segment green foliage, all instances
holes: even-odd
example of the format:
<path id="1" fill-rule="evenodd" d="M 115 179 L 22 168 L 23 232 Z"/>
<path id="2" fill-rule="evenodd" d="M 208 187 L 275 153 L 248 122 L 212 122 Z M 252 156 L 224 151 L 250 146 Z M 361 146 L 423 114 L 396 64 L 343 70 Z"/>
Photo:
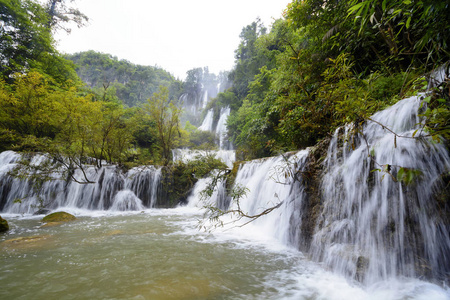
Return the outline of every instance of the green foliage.
<path id="1" fill-rule="evenodd" d="M 57 30 L 61 29 L 69 33 L 71 32 L 70 28 L 64 26 L 63 23 L 67 23 L 71 22 L 75 23 L 79 27 L 85 26 L 85 23 L 89 21 L 89 18 L 76 8 L 67 5 L 68 0 L 48 0 L 46 6 L 46 10 L 48 17 L 47 26 L 52 29 Z"/>
<path id="2" fill-rule="evenodd" d="M 132 112 L 113 102 L 105 101 L 92 101 L 91 95 L 81 96 L 78 92 L 77 86 L 55 87 L 40 73 L 34 71 L 24 75 L 16 75 L 14 84 L 0 83 L 0 104 L 2 108 L 0 112 L 0 127 L 2 135 L 6 138 L 2 144 L 5 150 L 10 149 L 25 151 L 40 151 L 47 152 L 58 158 L 65 156 L 70 162 L 69 167 L 82 164 L 87 156 L 96 158 L 100 166 L 102 160 L 114 161 L 120 163 L 127 160 L 129 150 L 134 140 L 132 135 L 137 129 L 137 121 Z"/>
<path id="3" fill-rule="evenodd" d="M 163 168 L 163 177 L 162 181 L 163 189 L 166 193 L 167 198 L 170 206 L 175 205 L 180 202 L 186 202 L 189 193 L 199 179 L 209 175 L 214 169 L 220 172 L 227 169 L 227 167 L 222 161 L 215 158 L 214 154 L 205 151 L 203 155 L 202 154 L 198 155 L 195 159 L 187 162 L 178 161 Z"/>
<path id="4" fill-rule="evenodd" d="M 258 18 L 256 21 L 245 27 L 243 29 L 240 35 L 241 42 L 235 52 L 236 64 L 235 68 L 230 72 L 229 77 L 233 83 L 232 90 L 238 98 L 243 99 L 246 95 L 248 91 L 248 84 L 259 71 L 260 68 L 268 63 L 267 56 L 263 55 L 260 50 L 257 43 L 258 38 L 266 34 L 267 29 L 262 24 Z"/>
<path id="5" fill-rule="evenodd" d="M 161 86 L 159 92 L 154 93 L 152 97 L 148 99 L 147 103 L 144 107 L 145 112 L 149 115 L 150 119 L 155 123 L 158 145 L 161 150 L 163 164 L 167 165 L 171 158 L 171 150 L 179 145 L 183 137 L 181 133 L 180 122 L 179 118 L 181 113 L 181 108 L 177 106 L 174 102 L 169 100 L 169 91 L 167 87 Z"/>
<path id="6" fill-rule="evenodd" d="M 0 28 L 0 72 L 5 80 L 9 80 L 12 74 L 25 70 L 36 61 L 39 61 L 40 55 L 47 52 L 54 53 L 53 42 L 50 32 L 46 26 L 48 18 L 44 8 L 35 2 L 27 0 L 2 0 L 0 7 L 0 18 L 2 25 Z"/>
<path id="7" fill-rule="evenodd" d="M 431 94 L 423 100 L 426 106 L 425 111 L 419 115 L 425 119 L 424 125 L 426 130 L 428 134 L 430 134 L 435 141 L 440 142 L 443 137 L 446 141 L 450 141 L 450 95 L 449 91 L 450 87 L 450 82 L 447 77 L 447 80 L 442 83 L 438 86 L 433 88 Z"/>
<path id="8" fill-rule="evenodd" d="M 377 51 L 377 55 L 385 59 L 385 64 L 402 68 L 413 65 L 424 66 L 429 70 L 447 61 L 449 55 L 447 43 L 450 39 L 449 28 L 450 30 L 448 11 L 450 7 L 448 1 L 432 1 L 428 0 L 418 1 L 411 1 L 397 0 L 393 1 L 381 0 L 368 0 L 362 1 L 354 0 L 349 2 L 348 15 L 354 18 L 355 28 L 358 32 L 358 36 L 366 37 L 370 34 L 375 37 L 373 41 L 384 47 L 386 54 L 381 53 L 380 50 L 372 49 Z"/>
<path id="9" fill-rule="evenodd" d="M 169 94 L 170 98 L 178 98 L 181 93 L 181 83 L 173 78 L 174 77 L 162 69 L 155 67 L 136 65 L 124 60 L 119 60 L 111 55 L 100 53 L 93 51 L 88 51 L 66 56 L 77 65 L 77 75 L 89 86 L 94 89 L 98 90 L 100 95 L 110 91 L 126 105 L 130 107 L 141 105 L 156 92 L 160 86 L 165 86 L 169 88 Z"/>
<path id="10" fill-rule="evenodd" d="M 78 79 L 70 62 L 64 59 L 54 48 L 54 42 L 49 25 L 50 19 L 47 9 L 35 1 L 27 0 L 2 0 L 0 7 L 0 22 L 3 24 L 0 27 L 0 72 L 1 76 L 6 82 L 11 83 L 14 79 L 14 73 L 26 72 L 33 69 L 47 76 L 57 84 L 63 84 L 68 80 L 76 81 Z"/>
<path id="11" fill-rule="evenodd" d="M 346 1 L 298 1 L 289 4 L 285 12 L 285 20 L 278 20 L 268 33 L 258 35 L 254 24 L 243 29 L 241 46 L 236 50 L 237 58 L 235 69 L 230 73 L 234 86 L 229 92 L 234 94 L 232 112 L 228 122 L 228 130 L 233 142 L 243 154 L 243 159 L 271 155 L 279 151 L 292 150 L 312 145 L 329 134 L 338 126 L 351 122 L 359 124 L 376 111 L 394 103 L 415 89 L 414 81 L 417 76 L 449 60 L 448 39 L 448 14 L 444 16 L 449 4 L 445 2 L 415 1 L 350 0 Z M 441 97 L 432 101 L 423 115 L 429 124 L 428 129 L 436 137 L 446 133 L 448 101 Z M 252 71 L 244 74 L 243 69 Z"/>
<path id="12" fill-rule="evenodd" d="M 194 130 L 196 131 L 191 132 L 189 136 L 189 148 L 193 149 L 206 150 L 213 150 L 217 149 L 217 145 L 215 143 L 215 138 L 216 140 L 215 133 L 198 130 Z"/>
<path id="13" fill-rule="evenodd" d="M 397 173 L 396 180 L 397 178 L 397 181 L 401 182 L 407 185 L 411 184 L 412 183 L 423 174 L 422 173 L 420 170 L 416 169 L 412 169 L 408 168 L 400 167 Z"/>

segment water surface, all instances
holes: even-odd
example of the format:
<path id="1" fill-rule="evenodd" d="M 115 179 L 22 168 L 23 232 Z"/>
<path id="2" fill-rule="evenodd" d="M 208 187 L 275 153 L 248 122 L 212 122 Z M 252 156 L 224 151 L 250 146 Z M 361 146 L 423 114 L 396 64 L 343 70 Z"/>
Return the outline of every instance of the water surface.
<path id="1" fill-rule="evenodd" d="M 273 240 L 264 237 L 251 226 L 223 231 L 219 229 L 211 233 L 199 231 L 196 227 L 200 214 L 192 210 L 180 208 L 164 210 L 147 210 L 143 212 L 123 213 L 76 211 L 78 217 L 76 221 L 56 226 L 42 227 L 41 216 L 4 215 L 9 219 L 11 231 L 0 236 L 0 299 L 249 299 L 423 299 L 445 299 L 449 294 L 441 287 L 418 281 L 406 282 L 397 287 L 386 286 L 364 289 L 353 283 L 323 270 L 320 266 L 310 262 L 298 251 L 288 248 Z"/>

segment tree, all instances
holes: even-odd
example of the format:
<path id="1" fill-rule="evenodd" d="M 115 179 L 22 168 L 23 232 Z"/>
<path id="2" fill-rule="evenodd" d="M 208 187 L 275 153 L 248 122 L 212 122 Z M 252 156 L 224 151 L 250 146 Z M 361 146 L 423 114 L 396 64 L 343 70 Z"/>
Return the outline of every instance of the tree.
<path id="1" fill-rule="evenodd" d="M 159 85 L 170 86 L 170 98 L 178 98 L 181 93 L 181 82 L 176 80 L 167 72 L 156 67 L 136 65 L 124 60 L 119 60 L 115 57 L 109 54 L 100 53 L 93 51 L 87 51 L 68 55 L 67 58 L 76 64 L 78 76 L 90 87 L 96 90 L 115 90 L 115 95 L 120 99 L 122 103 L 130 107 L 138 106 L 144 103 L 153 93 L 157 91 Z"/>
<path id="2" fill-rule="evenodd" d="M 151 98 L 147 100 L 147 104 L 145 105 L 145 109 L 155 123 L 157 131 L 157 137 L 162 156 L 163 164 L 166 165 L 169 163 L 171 156 L 171 150 L 177 145 L 180 138 L 181 138 L 180 123 L 179 118 L 182 110 L 169 99 L 169 92 L 168 87 L 160 86 L 159 91 L 153 94 Z"/>
<path id="3" fill-rule="evenodd" d="M 48 16 L 47 27 L 54 30 L 62 29 L 68 33 L 72 32 L 70 28 L 64 27 L 63 23 L 74 22 L 79 28 L 85 25 L 85 23 L 89 21 L 89 18 L 77 9 L 66 4 L 68 2 L 72 3 L 76 0 L 49 0 L 46 5 L 46 9 Z"/>
<path id="4" fill-rule="evenodd" d="M 258 55 L 257 38 L 266 34 L 267 30 L 263 25 L 260 19 L 257 20 L 243 28 L 240 35 L 241 41 L 235 53 L 236 63 L 234 70 L 230 72 L 229 77 L 233 82 L 233 91 L 235 92 L 239 99 L 243 99 L 246 95 L 248 91 L 248 84 L 259 71 L 259 69 L 267 63 L 267 57 L 263 55 Z"/>
<path id="5" fill-rule="evenodd" d="M 0 0 L 0 7 L 0 36 L 0 72 L 5 80 L 12 82 L 11 74 L 20 72 L 33 66 L 34 61 L 38 61 L 43 52 L 54 53 L 53 42 L 52 36 L 45 26 L 48 17 L 43 7 L 36 3 L 29 0 Z"/>
<path id="6" fill-rule="evenodd" d="M 428 71 L 448 61 L 450 54 L 448 49 L 450 37 L 449 13 L 450 1 L 441 1 L 425 0 L 421 1 L 401 0 L 386 1 L 378 0 L 353 0 L 349 2 L 348 16 L 354 19 L 355 26 L 352 30 L 357 32 L 360 43 L 367 43 L 369 36 L 375 37 L 376 46 L 371 49 L 381 59 L 386 59 L 386 64 L 401 70 L 406 70 L 412 66 L 424 68 Z M 387 50 L 380 52 L 380 46 Z"/>

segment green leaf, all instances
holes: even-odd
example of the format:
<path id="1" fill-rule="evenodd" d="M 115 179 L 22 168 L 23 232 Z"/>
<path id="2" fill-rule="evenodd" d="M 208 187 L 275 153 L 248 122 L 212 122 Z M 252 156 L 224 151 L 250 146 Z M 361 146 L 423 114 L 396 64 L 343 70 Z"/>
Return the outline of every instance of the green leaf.
<path id="1" fill-rule="evenodd" d="M 406 22 L 406 28 L 408 29 L 410 25 L 411 20 L 411 16 L 409 17 L 408 18 Z"/>
<path id="2" fill-rule="evenodd" d="M 365 2 L 362 2 L 353 6 L 348 9 L 348 13 L 351 14 L 355 12 L 355 11 L 360 9 L 364 4 L 365 6 Z"/>
<path id="3" fill-rule="evenodd" d="M 401 13 L 402 11 L 402 9 L 398 9 L 396 10 L 391 13 L 393 16 L 391 17 L 393 17 Z"/>
<path id="4" fill-rule="evenodd" d="M 375 18 L 375 11 L 370 17 L 370 21 L 373 25 Z"/>

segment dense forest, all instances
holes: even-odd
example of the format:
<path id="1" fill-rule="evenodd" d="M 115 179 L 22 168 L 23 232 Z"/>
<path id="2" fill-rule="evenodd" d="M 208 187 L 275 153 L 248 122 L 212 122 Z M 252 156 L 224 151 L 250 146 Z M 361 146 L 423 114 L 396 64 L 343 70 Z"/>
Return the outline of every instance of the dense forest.
<path id="1" fill-rule="evenodd" d="M 449 1 L 372 0 L 320 1 L 294 1 L 288 5 L 281 18 L 266 29 L 259 19 L 243 28 L 240 35 L 241 43 L 235 51 L 235 66 L 230 72 L 213 75 L 205 67 L 189 71 L 183 83 L 161 68 L 135 65 L 110 55 L 91 51 L 64 56 L 56 50 L 53 35 L 56 30 L 64 30 L 69 21 L 82 26 L 88 17 L 76 9 L 73 2 L 53 0 L 44 5 L 32 0 L 0 0 L 0 78 L 0 150 L 39 151 L 50 153 L 57 157 L 68 157 L 70 165 L 78 165 L 93 157 L 100 166 L 104 160 L 121 164 L 168 164 L 171 160 L 171 149 L 178 147 L 215 148 L 213 137 L 196 129 L 200 121 L 183 117 L 184 101 L 194 101 L 204 90 L 221 84 L 220 94 L 215 93 L 207 108 L 219 109 L 228 106 L 232 109 L 227 125 L 229 137 L 237 149 L 241 159 L 249 159 L 310 146 L 327 136 L 337 127 L 354 121 L 356 130 L 373 113 L 412 93 L 424 90 L 427 86 L 424 79 L 431 72 L 449 61 L 450 24 Z M 428 106 L 423 112 L 426 129 L 437 139 L 442 136 L 448 139 L 450 134 L 448 80 L 435 88 L 434 93 L 426 99 Z"/>
<path id="2" fill-rule="evenodd" d="M 449 61 L 449 1 L 410 1 L 353 0 L 349 1 L 293 1 L 284 12 L 284 19 L 275 22 L 269 32 L 258 20 L 243 29 L 240 36 L 241 43 L 236 51 L 236 65 L 229 76 L 234 85 L 228 92 L 218 97 L 219 101 L 230 104 L 233 110 L 228 122 L 228 129 L 234 143 L 243 154 L 242 158 L 251 158 L 271 155 L 279 151 L 293 150 L 312 145 L 341 125 L 352 122 L 359 124 L 374 112 L 387 106 L 415 91 L 422 89 L 424 75 Z M 425 114 L 428 130 L 433 134 L 449 137 L 449 100 L 447 80 L 446 87 L 440 85 Z"/>
<path id="3" fill-rule="evenodd" d="M 136 65 L 125 60 L 119 60 L 111 55 L 90 51 L 65 56 L 76 64 L 76 72 L 82 81 L 99 94 L 109 93 L 115 95 L 125 105 L 129 107 L 141 105 L 157 91 L 160 85 L 169 87 L 171 99 L 177 99 L 180 95 L 180 89 L 183 87 L 181 81 L 175 80 L 171 74 L 161 68 L 155 67 Z"/>

